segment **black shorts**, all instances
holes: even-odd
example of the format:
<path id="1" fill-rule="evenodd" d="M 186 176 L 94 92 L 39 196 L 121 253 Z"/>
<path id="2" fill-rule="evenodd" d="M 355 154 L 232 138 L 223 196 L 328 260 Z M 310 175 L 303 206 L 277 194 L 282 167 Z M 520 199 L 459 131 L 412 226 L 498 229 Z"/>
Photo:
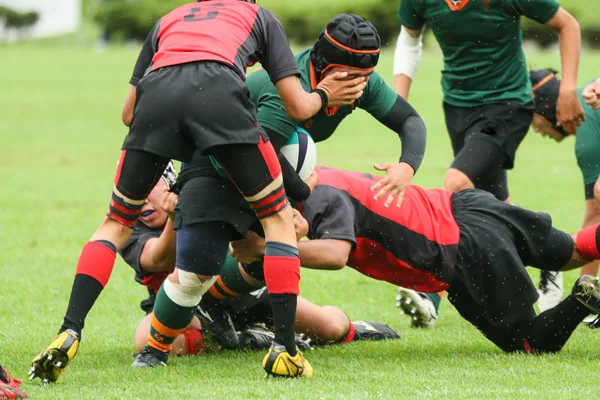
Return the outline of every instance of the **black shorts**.
<path id="1" fill-rule="evenodd" d="M 174 226 L 176 230 L 189 225 L 211 222 L 223 222 L 232 226 L 234 234 L 228 241 L 238 240 L 244 238 L 250 229 L 262 232 L 261 224 L 254 211 L 231 181 L 217 175 L 216 171 L 211 166 L 189 167 L 181 173 L 178 180 L 182 185 L 176 210 Z"/>
<path id="2" fill-rule="evenodd" d="M 535 315 L 533 304 L 537 301 L 538 293 L 525 268 L 526 265 L 547 270 L 558 270 L 568 262 L 573 252 L 573 241 L 569 235 L 552 227 L 551 217 L 547 214 L 530 211 L 498 201 L 489 193 L 476 189 L 471 189 L 452 194 L 453 213 L 460 230 L 457 260 L 448 298 L 462 316 L 476 326 L 491 340 L 503 349 L 503 344 L 499 342 L 524 321 Z"/>
<path id="3" fill-rule="evenodd" d="M 476 187 L 491 192 L 500 200 L 505 200 L 508 196 L 505 169 L 513 169 L 516 151 L 528 131 L 533 118 L 533 103 L 522 105 L 515 103 L 497 103 L 471 107 L 457 107 L 444 102 L 443 106 L 447 128 L 451 141 L 455 158 L 451 167 L 459 170 L 469 177 Z"/>
<path id="4" fill-rule="evenodd" d="M 152 72 L 139 81 L 133 119 L 122 149 L 136 149 L 182 161 L 190 161 L 196 148 L 202 153 L 215 146 L 237 144 L 258 144 L 260 135 L 256 115 L 256 108 L 250 100 L 248 87 L 234 70 L 224 64 L 213 62 L 198 62 L 170 66 Z"/>

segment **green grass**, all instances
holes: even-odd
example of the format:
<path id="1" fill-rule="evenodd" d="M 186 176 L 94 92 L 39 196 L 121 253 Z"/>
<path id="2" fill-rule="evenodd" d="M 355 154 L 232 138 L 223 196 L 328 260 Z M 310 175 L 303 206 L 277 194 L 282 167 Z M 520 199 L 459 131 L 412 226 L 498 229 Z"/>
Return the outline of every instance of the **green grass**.
<path id="1" fill-rule="evenodd" d="M 445 300 L 442 304 L 440 319 L 431 331 L 410 330 L 409 321 L 394 308 L 395 288 L 389 284 L 370 280 L 348 269 L 340 272 L 303 271 L 302 293 L 316 303 L 338 305 L 354 319 L 384 320 L 401 333 L 402 340 L 395 343 L 365 343 L 317 349 L 307 354 L 316 370 L 313 380 L 264 381 L 260 364 L 263 353 L 225 354 L 173 360 L 168 368 L 143 371 L 132 369 L 133 332 L 142 315 L 138 306 L 145 290 L 133 281 L 133 272 L 119 259 L 110 283 L 89 316 L 80 353 L 57 384 L 43 388 L 36 384 L 24 383 L 32 398 L 60 399 L 215 398 L 231 399 L 412 398 L 578 398 L 596 394 L 599 352 L 597 333 L 580 327 L 560 354 L 553 356 L 504 355 L 459 316 Z M 3 179 L 0 200 L 0 245 L 2 280 L 0 291 L 0 360 L 16 377 L 25 377 L 32 357 L 51 341 L 62 320 L 79 252 L 99 222 L 106 209 L 119 150 L 126 130 L 120 123 L 120 112 L 137 52 L 116 48 L 101 54 L 86 49 L 33 43 L 2 48 L 2 73 L 0 77 L 0 132 L 4 144 L 0 149 L 0 175 Z M 583 187 L 573 154 L 573 139 L 559 145 L 530 133 L 518 153 L 516 169 L 510 175 L 511 195 L 519 205 L 552 213 L 557 226 L 571 232 L 579 228 L 583 215 Z M 319 146 L 319 162 L 341 167 L 369 171 L 373 162 L 395 162 L 400 150 L 398 138 L 360 110 L 343 123 L 334 137 Z M 431 49 L 424 56 L 410 100 L 426 121 L 429 130 L 427 154 L 415 182 L 426 187 L 439 187 L 452 156 L 443 120 L 439 82 L 440 54 Z M 581 66 L 581 84 L 598 74 L 599 54 L 585 54 Z M 534 66 L 558 65 L 558 54 L 536 53 L 528 59 Z M 391 52 L 381 57 L 379 72 L 391 81 Z M 578 273 L 567 274 L 567 288 Z M 531 273 L 537 283 L 538 272 Z"/>

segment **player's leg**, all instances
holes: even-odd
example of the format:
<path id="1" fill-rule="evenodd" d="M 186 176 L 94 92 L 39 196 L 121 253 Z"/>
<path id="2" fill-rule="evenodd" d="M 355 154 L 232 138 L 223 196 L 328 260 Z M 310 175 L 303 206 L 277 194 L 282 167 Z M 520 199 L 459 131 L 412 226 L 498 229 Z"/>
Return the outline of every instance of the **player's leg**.
<path id="1" fill-rule="evenodd" d="M 176 337 L 172 347 L 170 353 L 177 356 L 194 355 L 203 352 L 205 348 L 202 334 L 200 330 L 201 326 L 199 319 L 195 316 L 191 322 L 181 334 Z M 148 314 L 141 320 L 136 329 L 134 337 L 134 341 L 136 352 L 140 352 L 144 349 L 151 324 L 152 314 Z"/>
<path id="2" fill-rule="evenodd" d="M 20 385 L 21 381 L 17 379 L 10 376 L 7 370 L 0 365 L 0 400 L 7 399 L 21 399 L 28 398 L 27 394 L 21 389 Z"/>
<path id="3" fill-rule="evenodd" d="M 160 178 L 170 159 L 141 151 L 129 150 L 123 151 L 115 178 L 115 183 L 107 215 L 83 249 L 79 259 L 68 305 L 63 323 L 55 340 L 38 356 L 33 361 L 29 379 L 40 378 L 46 383 L 57 380 L 68 363 L 76 355 L 86 316 L 93 306 L 109 279 L 115 262 L 117 249 L 123 246 L 131 234 L 131 230 L 139 216 L 145 199 Z"/>
<path id="4" fill-rule="evenodd" d="M 218 146 L 210 149 L 211 154 L 216 158 L 256 213 L 264 229 L 266 241 L 264 263 L 264 275 L 273 310 L 275 333 L 274 345 L 265 359 L 263 364 L 268 373 L 275 375 L 296 376 L 312 374 L 312 368 L 297 351 L 295 343 L 295 318 L 300 276 L 300 263 L 297 247 L 297 241 L 293 221 L 293 214 L 286 197 L 279 163 L 275 151 L 265 135 L 260 134 L 258 145 L 236 145 Z M 281 358 L 285 363 L 275 362 Z M 274 368 L 281 364 L 281 369 Z"/>
<path id="5" fill-rule="evenodd" d="M 202 297 L 213 284 L 225 261 L 228 251 L 228 245 L 231 239 L 233 229 L 229 224 L 220 222 L 206 222 L 180 226 L 177 231 L 176 268 L 164 281 L 156 296 L 149 333 L 144 350 L 137 354 L 132 366 L 137 367 L 153 367 L 159 365 L 166 365 L 169 353 L 177 336 L 183 333 L 194 317 L 198 305 Z"/>
<path id="6" fill-rule="evenodd" d="M 506 182 L 502 182 L 501 176 L 493 171 L 497 169 L 509 169 L 513 167 L 516 150 L 529 129 L 533 114 L 533 105 L 505 104 L 490 104 L 478 107 L 445 107 L 445 113 L 456 113 L 455 119 L 462 117 L 463 122 L 453 121 L 454 125 L 462 129 L 465 135 L 464 146 L 455 154 L 455 158 L 446 174 L 445 181 L 445 186 L 448 190 L 457 191 L 475 187 L 483 188 L 490 185 L 490 180 L 495 185 L 499 184 L 505 187 L 495 187 L 491 192 L 495 194 L 499 200 L 505 201 L 508 197 Z"/>
<path id="7" fill-rule="evenodd" d="M 345 313 L 337 307 L 333 306 L 319 306 L 300 296 L 299 295 L 296 319 L 296 331 L 308 336 L 316 343 L 348 343 L 352 341 L 365 340 L 383 340 L 400 339 L 399 335 L 387 325 L 379 322 L 369 321 L 351 321 Z"/>

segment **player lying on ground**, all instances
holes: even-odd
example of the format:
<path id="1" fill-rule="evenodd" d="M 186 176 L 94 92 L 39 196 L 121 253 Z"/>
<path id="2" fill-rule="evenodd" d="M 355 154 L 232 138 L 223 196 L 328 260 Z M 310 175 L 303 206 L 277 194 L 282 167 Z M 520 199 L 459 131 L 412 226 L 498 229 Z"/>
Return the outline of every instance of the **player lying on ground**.
<path id="1" fill-rule="evenodd" d="M 600 258 L 600 225 L 596 224 L 583 229 L 573 237 L 553 227 L 549 215 L 530 211 L 501 202 L 488 192 L 472 189 L 454 193 L 443 189 L 425 189 L 412 185 L 407 189 L 401 210 L 385 207 L 382 200 L 375 201 L 369 189 L 380 178 L 367 174 L 320 167 L 317 171 L 318 183 L 310 197 L 299 205 L 302 215 L 295 213 L 296 229 L 305 231 L 311 240 L 298 242 L 302 266 L 316 269 L 340 269 L 347 265 L 370 277 L 428 293 L 446 289 L 449 300 L 463 317 L 475 326 L 490 340 L 506 352 L 553 353 L 561 349 L 579 323 L 590 314 L 600 312 L 600 283 L 598 278 L 587 275 L 580 278 L 573 287 L 571 294 L 557 306 L 537 315 L 533 307 L 538 295 L 524 265 L 554 271 L 578 268 L 591 260 Z M 252 247 L 245 243 L 244 250 L 235 248 L 235 253 L 241 260 L 263 254 L 263 239 L 256 239 L 252 252 L 245 251 Z"/>
<path id="2" fill-rule="evenodd" d="M 199 313 L 173 343 L 171 354 L 183 355 L 200 353 L 214 344 L 227 349 L 249 348 L 256 349 L 263 345 L 268 350 L 272 337 L 271 332 L 258 328 L 255 324 L 273 325 L 273 317 L 267 291 L 258 288 L 264 287 L 264 282 L 257 281 L 245 273 L 233 257 L 228 256 L 219 276 L 218 287 L 210 288 L 205 298 L 212 298 L 220 307 L 212 312 L 220 311 L 231 319 L 230 332 L 216 332 L 210 329 L 211 321 Z M 162 282 L 175 266 L 176 233 L 173 227 L 177 195 L 167 191 L 174 182 L 175 170 L 170 162 L 163 175 L 149 195 L 142 209 L 141 217 L 137 222 L 128 241 L 119 251 L 125 262 L 136 271 L 135 280 L 148 288 L 149 297 L 141 302 L 141 308 L 148 314 L 136 328 L 135 343 L 137 351 L 142 351 L 145 345 L 156 295 Z M 320 307 L 299 296 L 296 317 L 296 331 L 309 336 L 312 343 L 344 343 L 353 340 L 378 340 L 400 338 L 393 330 L 382 323 L 361 321 L 351 322 L 343 311 L 333 306 Z M 237 295 L 224 301 L 212 296 L 214 292 L 218 297 L 221 289 Z M 220 341 L 221 337 L 235 337 L 235 343 Z M 208 331 L 213 337 L 212 344 L 203 339 Z M 239 295 L 235 290 L 244 293 Z"/>
<path id="3" fill-rule="evenodd" d="M 562 82 L 556 76 L 557 71 L 549 69 L 543 69 L 530 72 L 530 77 L 534 94 L 536 111 L 533 118 L 532 126 L 534 131 L 560 142 L 567 137 L 573 135 L 575 136 L 575 152 L 578 164 L 583 177 L 585 200 L 585 213 L 583 223 L 583 228 L 600 223 L 600 164 L 598 160 L 600 153 L 600 111 L 593 109 L 590 105 L 584 104 L 585 121 L 573 131 L 569 132 L 558 125 L 556 114 L 558 98 Z M 562 297 L 562 276 L 561 272 L 543 271 L 541 282 L 547 284 L 541 288 L 539 307 L 542 311 L 557 304 Z M 598 261 L 587 264 L 581 270 L 581 275 L 598 275 Z M 578 95 L 581 101 L 584 102 L 583 91 L 593 83 L 578 89 Z"/>
<path id="4" fill-rule="evenodd" d="M 20 385 L 21 381 L 10 376 L 7 370 L 0 365 L 0 400 L 11 399 L 23 399 L 28 398 L 25 392 L 21 389 Z"/>
<path id="5" fill-rule="evenodd" d="M 113 268 L 117 250 L 127 241 L 148 195 L 159 179 L 170 159 L 189 161 L 195 151 L 212 155 L 219 161 L 239 190 L 257 213 L 269 241 L 265 261 L 269 292 L 274 299 L 275 343 L 268 360 L 291 366 L 284 375 L 312 375 L 312 367 L 296 349 L 293 326 L 300 269 L 292 216 L 282 184 L 281 169 L 272 146 L 257 124 L 255 106 L 249 101 L 244 70 L 259 61 L 276 85 L 288 113 L 298 120 L 307 119 L 325 106 L 350 104 L 361 95 L 365 85 L 363 77 L 348 80 L 344 72 L 323 80 L 312 93 L 303 90 L 298 78 L 299 70 L 282 27 L 273 13 L 246 1 L 224 0 L 186 4 L 165 15 L 154 26 L 142 48 L 125 105 L 124 122 L 131 127 L 125 139 L 108 213 L 81 253 L 66 314 L 58 336 L 32 363 L 30 378 L 40 377 L 43 382 L 56 381 L 69 361 L 75 356 L 86 316 L 108 281 Z M 185 330 L 204 292 L 213 285 L 222 263 L 216 267 L 201 265 L 191 271 L 178 269 L 167 279 L 157 295 L 157 303 L 184 310 L 185 318 L 161 319 L 168 314 L 157 315 L 157 320 L 177 333 Z M 170 345 L 173 337 L 164 338 L 152 330 L 155 347 L 164 349 Z M 213 257 L 224 258 L 227 252 L 225 248 Z"/>
<path id="6" fill-rule="evenodd" d="M 529 129 L 534 109 L 525 57 L 522 47 L 521 16 L 525 16 L 554 29 L 559 33 L 562 68 L 564 72 L 564 84 L 559 95 L 557 117 L 560 124 L 569 130 L 579 125 L 585 117 L 576 93 L 577 73 L 581 43 L 579 26 L 576 20 L 554 0 L 402 0 L 397 17 L 402 26 L 397 45 L 394 63 L 395 88 L 403 97 L 407 97 L 422 54 L 422 35 L 425 24 L 430 27 L 443 52 L 444 66 L 442 71 L 443 107 L 447 127 L 455 157 L 445 176 L 445 188 L 454 191 L 476 187 L 490 192 L 500 200 L 510 203 L 506 171 L 513 168 L 516 150 Z"/>

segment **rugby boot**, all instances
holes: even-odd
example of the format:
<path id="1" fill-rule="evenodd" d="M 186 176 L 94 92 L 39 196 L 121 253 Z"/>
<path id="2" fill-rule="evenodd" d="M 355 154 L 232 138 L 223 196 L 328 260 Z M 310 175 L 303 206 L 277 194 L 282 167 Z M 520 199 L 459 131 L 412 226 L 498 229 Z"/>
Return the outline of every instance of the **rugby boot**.
<path id="1" fill-rule="evenodd" d="M 40 378 L 43 384 L 56 381 L 63 372 L 68 364 L 76 356 L 79 346 L 79 334 L 73 330 L 67 329 L 57 335 L 53 342 L 40 354 L 33 359 L 32 363 L 32 367 L 29 372 L 29 379 L 33 380 L 36 378 Z"/>
<path id="2" fill-rule="evenodd" d="M 133 362 L 131 367 L 140 368 L 150 368 L 158 366 L 166 366 L 168 360 L 169 354 L 165 352 L 160 351 L 150 347 L 146 346 L 142 351 L 136 354 Z"/>
<path id="3" fill-rule="evenodd" d="M 539 292 L 538 307 L 541 313 L 542 312 L 554 307 L 560 303 L 564 292 L 563 287 L 563 277 L 562 272 L 541 270 L 540 279 L 538 294 Z"/>
<path id="4" fill-rule="evenodd" d="M 311 377 L 313 374 L 313 369 L 310 363 L 304 357 L 302 353 L 297 348 L 297 353 L 295 357 L 290 356 L 283 345 L 273 342 L 267 354 L 263 360 L 263 367 L 266 372 L 266 377 L 270 376 L 290 378 L 291 377 Z"/>
<path id="5" fill-rule="evenodd" d="M 374 341 L 379 340 L 389 340 L 400 339 L 399 334 L 392 329 L 387 325 L 379 322 L 369 321 L 353 321 L 352 323 L 355 329 L 354 341 L 359 340 L 370 340 Z"/>
<path id="6" fill-rule="evenodd" d="M 434 304 L 425 293 L 418 292 L 410 289 L 400 288 L 396 297 L 396 307 L 401 308 L 403 313 L 411 317 L 411 326 L 414 328 L 431 328 L 436 322 L 438 315 Z"/>
<path id="7" fill-rule="evenodd" d="M 4 368 L 0 367 L 0 400 L 9 399 L 23 399 L 28 398 L 25 392 L 21 389 L 20 385 L 21 381 L 17 379 L 10 376 L 8 372 Z"/>
<path id="8" fill-rule="evenodd" d="M 589 275 L 583 275 L 576 281 L 572 291 L 573 296 L 588 308 L 593 314 L 600 314 L 600 279 L 597 277 Z"/>

